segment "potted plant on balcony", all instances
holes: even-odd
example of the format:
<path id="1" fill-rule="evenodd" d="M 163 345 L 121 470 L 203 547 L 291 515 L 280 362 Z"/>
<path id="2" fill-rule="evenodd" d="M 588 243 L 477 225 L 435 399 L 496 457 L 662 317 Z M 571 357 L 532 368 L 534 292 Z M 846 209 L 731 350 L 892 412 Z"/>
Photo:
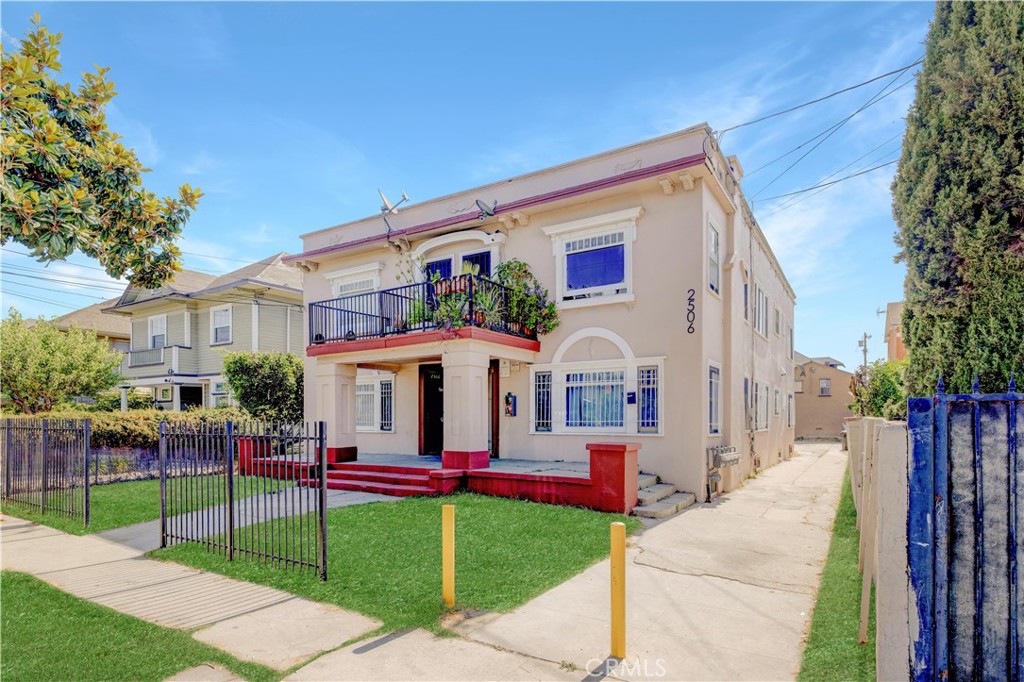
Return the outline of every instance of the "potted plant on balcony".
<path id="1" fill-rule="evenodd" d="M 479 282 L 474 292 L 473 303 L 473 325 L 489 328 L 494 328 L 501 325 L 503 310 L 501 289 L 494 286 L 481 286 Z"/>
<path id="2" fill-rule="evenodd" d="M 517 259 L 512 259 L 498 265 L 494 274 L 495 280 L 507 288 L 507 325 L 512 332 L 530 335 L 535 332 L 539 335 L 545 335 L 554 330 L 560 323 L 556 304 L 549 297 L 548 291 L 540 283 L 530 270 L 529 265 Z"/>

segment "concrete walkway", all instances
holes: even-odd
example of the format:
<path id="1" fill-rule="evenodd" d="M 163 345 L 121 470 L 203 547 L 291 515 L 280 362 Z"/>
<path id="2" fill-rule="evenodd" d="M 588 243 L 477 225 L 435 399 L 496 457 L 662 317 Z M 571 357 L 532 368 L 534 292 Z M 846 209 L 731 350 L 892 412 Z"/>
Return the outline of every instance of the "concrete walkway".
<path id="1" fill-rule="evenodd" d="M 792 459 L 767 470 L 738 490 L 708 505 L 699 505 L 642 533 L 627 552 L 627 658 L 621 662 L 606 658 L 609 650 L 609 563 L 604 561 L 510 613 L 475 615 L 451 626 L 464 639 L 442 639 L 422 631 L 394 634 L 327 654 L 295 672 L 289 680 L 601 680 L 785 680 L 795 678 L 826 552 L 847 458 L 837 444 L 800 446 Z"/>
<path id="2" fill-rule="evenodd" d="M 264 494 L 236 500 L 234 504 L 236 528 L 276 518 L 290 515 L 295 510 L 307 511 L 311 500 L 307 489 L 285 488 L 272 494 Z M 144 552 L 152 551 L 160 547 L 160 521 L 158 519 L 97 533 L 97 537 Z M 402 498 L 372 493 L 353 491 L 327 490 L 327 509 L 377 502 L 393 502 Z M 176 528 L 210 528 L 209 535 L 219 534 L 223 530 L 212 527 L 211 518 L 216 518 L 222 513 L 226 505 L 219 505 L 209 509 L 173 517 L 168 521 Z"/>
<path id="3" fill-rule="evenodd" d="M 71 594 L 157 624 L 186 630 L 200 629 L 193 636 L 238 657 L 284 671 L 314 656 L 379 627 L 379 621 L 329 605 L 309 601 L 281 591 L 143 557 L 141 551 L 92 536 L 73 536 L 3 514 L 0 518 L 0 548 L 2 569 L 29 573 Z"/>

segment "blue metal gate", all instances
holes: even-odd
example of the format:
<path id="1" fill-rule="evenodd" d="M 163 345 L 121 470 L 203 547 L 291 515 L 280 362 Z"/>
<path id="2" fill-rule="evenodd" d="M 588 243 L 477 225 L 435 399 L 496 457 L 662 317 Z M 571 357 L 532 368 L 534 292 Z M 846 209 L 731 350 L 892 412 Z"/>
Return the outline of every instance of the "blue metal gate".
<path id="1" fill-rule="evenodd" d="M 1007 394 L 979 394 L 963 395 L 944 393 L 941 380 L 935 397 L 910 399 L 908 419 L 911 441 L 909 478 L 908 557 L 911 594 L 911 673 L 914 680 L 1024 680 L 1024 641 L 1021 637 L 1024 594 L 1018 528 L 1024 530 L 1024 504 L 1017 504 L 1018 480 L 1024 479 L 1024 457 L 1017 456 L 1024 438 L 1024 394 L 1017 394 L 1012 378 Z"/>

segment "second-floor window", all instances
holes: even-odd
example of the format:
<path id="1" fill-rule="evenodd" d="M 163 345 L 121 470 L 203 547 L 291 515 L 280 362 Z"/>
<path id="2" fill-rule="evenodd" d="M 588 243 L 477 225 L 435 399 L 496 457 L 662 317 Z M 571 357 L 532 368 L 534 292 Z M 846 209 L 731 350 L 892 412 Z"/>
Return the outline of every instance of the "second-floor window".
<path id="1" fill-rule="evenodd" d="M 754 320 L 755 330 L 759 332 L 763 336 L 767 337 L 769 328 L 769 299 L 767 294 L 759 284 L 755 283 L 754 290 L 754 301 L 755 305 L 754 314 Z"/>
<path id="2" fill-rule="evenodd" d="M 159 315 L 148 318 L 148 334 L 150 343 L 149 348 L 162 348 L 166 346 L 167 336 L 167 319 L 166 315 Z"/>
<path id="3" fill-rule="evenodd" d="M 720 268 L 719 245 L 719 234 L 717 230 L 710 222 L 708 225 L 708 285 L 711 290 L 720 294 Z"/>
<path id="4" fill-rule="evenodd" d="M 211 345 L 232 343 L 232 309 L 230 305 L 210 309 L 210 320 L 211 330 L 210 341 Z"/>
<path id="5" fill-rule="evenodd" d="M 633 246 L 636 236 L 636 223 L 643 210 L 639 207 L 542 228 L 552 240 L 556 266 L 555 297 L 561 307 L 576 307 L 628 301 L 633 300 L 633 271 L 632 262 Z"/>
<path id="6" fill-rule="evenodd" d="M 828 378 L 824 378 L 819 380 L 819 396 L 826 397 L 831 396 L 831 380 Z"/>

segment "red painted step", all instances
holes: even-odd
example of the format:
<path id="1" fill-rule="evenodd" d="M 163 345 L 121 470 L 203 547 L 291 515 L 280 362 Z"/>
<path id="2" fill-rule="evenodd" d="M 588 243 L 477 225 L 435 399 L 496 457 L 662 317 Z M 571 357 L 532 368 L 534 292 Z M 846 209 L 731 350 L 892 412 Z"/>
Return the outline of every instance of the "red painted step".
<path id="1" fill-rule="evenodd" d="M 332 463 L 327 466 L 332 471 L 348 471 L 389 473 L 400 474 L 409 474 L 421 476 L 425 476 L 429 475 L 430 468 L 410 467 L 386 465 L 366 464 L 355 462 L 343 462 L 339 463 Z"/>
<path id="2" fill-rule="evenodd" d="M 418 485 L 406 485 L 367 481 L 339 479 L 329 477 L 326 485 L 328 489 L 368 492 L 401 497 L 420 496 L 431 496 L 438 492 L 428 486 Z"/>
<path id="3" fill-rule="evenodd" d="M 402 485 L 412 485 L 429 486 L 429 476 L 425 473 L 418 475 L 403 473 L 396 473 L 369 471 L 346 470 L 342 471 L 332 470 L 328 472 L 328 480 L 332 479 L 386 483 Z"/>

